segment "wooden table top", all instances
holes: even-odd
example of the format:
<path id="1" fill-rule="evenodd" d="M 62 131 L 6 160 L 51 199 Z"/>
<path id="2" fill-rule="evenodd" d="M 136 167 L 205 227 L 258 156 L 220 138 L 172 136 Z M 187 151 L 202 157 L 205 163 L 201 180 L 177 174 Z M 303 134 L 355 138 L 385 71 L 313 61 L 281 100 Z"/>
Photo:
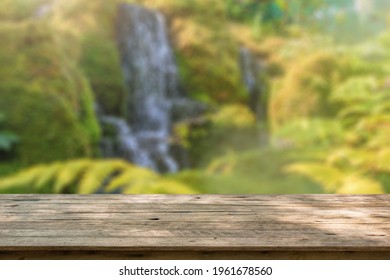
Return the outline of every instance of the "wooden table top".
<path id="1" fill-rule="evenodd" d="M 152 195 L 1 195 L 0 200 L 0 251 L 23 250 L 106 250 L 161 250 L 262 251 L 390 251 L 390 195 L 352 196 L 348 195 Z"/>

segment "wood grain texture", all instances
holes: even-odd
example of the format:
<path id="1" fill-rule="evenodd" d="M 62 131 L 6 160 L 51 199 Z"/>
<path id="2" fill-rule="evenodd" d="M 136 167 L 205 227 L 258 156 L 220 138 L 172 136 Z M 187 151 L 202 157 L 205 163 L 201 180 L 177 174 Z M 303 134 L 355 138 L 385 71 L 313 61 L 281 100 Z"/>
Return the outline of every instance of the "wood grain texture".
<path id="1" fill-rule="evenodd" d="M 0 200 L 0 259 L 184 259 L 364 259 L 390 259 L 390 195 L 371 195 L 367 196 L 347 195 L 193 195 L 1 195 Z"/>

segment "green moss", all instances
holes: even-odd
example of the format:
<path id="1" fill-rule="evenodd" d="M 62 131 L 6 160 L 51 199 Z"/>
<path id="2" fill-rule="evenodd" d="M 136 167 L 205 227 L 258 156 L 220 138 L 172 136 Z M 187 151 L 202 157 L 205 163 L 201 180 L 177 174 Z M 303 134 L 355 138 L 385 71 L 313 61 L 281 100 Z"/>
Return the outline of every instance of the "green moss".
<path id="1" fill-rule="evenodd" d="M 102 106 L 102 110 L 107 114 L 120 116 L 124 114 L 124 107 L 125 93 L 123 81 L 117 48 L 114 40 L 105 34 L 101 32 L 88 34 L 83 38 L 82 47 L 82 55 L 80 63 L 86 74 L 90 82 L 98 103 Z"/>
<path id="2" fill-rule="evenodd" d="M 118 0 L 109 1 L 99 0 L 92 1 L 80 0 L 71 0 L 67 1 L 61 1 L 61 5 L 56 11 L 56 18 L 51 19 L 55 25 L 55 29 L 61 30 L 64 29 L 75 37 L 75 44 L 71 45 L 65 42 L 69 51 L 74 53 L 73 56 L 77 58 L 78 65 L 77 66 L 84 74 L 88 80 L 98 103 L 106 114 L 122 115 L 124 110 L 124 86 L 119 56 L 115 40 L 115 32 L 114 27 L 116 19 L 116 15 Z"/>
<path id="3" fill-rule="evenodd" d="M 0 73 L 2 80 L 0 87 L 0 93 L 1 97 L 0 110 L 6 113 L 8 120 L 7 126 L 21 138 L 16 150 L 16 158 L 20 165 L 25 165 L 84 156 L 91 156 L 96 153 L 97 143 L 99 136 L 99 129 L 93 110 L 93 97 L 88 83 L 76 67 L 75 59 L 67 55 L 61 44 L 61 34 L 52 30 L 45 22 L 30 22 L 26 21 L 22 23 L 3 24 L 0 28 L 0 35 L 2 39 L 0 43 Z"/>

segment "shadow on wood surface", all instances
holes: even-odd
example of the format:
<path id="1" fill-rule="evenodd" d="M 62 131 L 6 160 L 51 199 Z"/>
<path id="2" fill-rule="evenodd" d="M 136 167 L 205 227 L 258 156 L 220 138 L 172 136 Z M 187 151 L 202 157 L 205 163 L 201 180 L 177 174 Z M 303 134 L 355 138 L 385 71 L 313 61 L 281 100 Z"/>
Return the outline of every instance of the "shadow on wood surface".
<path id="1" fill-rule="evenodd" d="M 390 258 L 390 211 L 389 207 L 390 197 L 386 195 L 354 196 L 340 195 L 259 195 L 252 196 L 236 195 L 130 195 L 5 195 L 0 197 L 0 259 L 386 259 Z"/>

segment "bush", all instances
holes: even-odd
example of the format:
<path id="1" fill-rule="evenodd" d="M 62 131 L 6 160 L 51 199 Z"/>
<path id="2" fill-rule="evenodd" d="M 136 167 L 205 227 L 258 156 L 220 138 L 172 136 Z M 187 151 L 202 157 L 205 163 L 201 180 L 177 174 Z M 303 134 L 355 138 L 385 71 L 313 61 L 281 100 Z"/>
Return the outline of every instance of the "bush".
<path id="1" fill-rule="evenodd" d="M 299 118 L 317 116 L 331 116 L 335 113 L 336 109 L 329 100 L 330 93 L 341 77 L 341 68 L 340 59 L 336 56 L 330 53 L 323 52 L 319 52 L 310 55 L 294 63 L 289 69 L 285 76 L 280 82 L 280 86 L 275 88 L 271 96 L 270 115 L 273 128 L 276 128 L 289 121 Z"/>
<path id="2" fill-rule="evenodd" d="M 2 39 L 0 43 L 0 73 L 2 80 L 0 87 L 1 100 L 0 108 L 7 116 L 9 129 L 15 132 L 21 140 L 16 150 L 17 160 L 23 165 L 45 162 L 62 159 L 69 159 L 82 156 L 91 156 L 96 154 L 99 135 L 99 128 L 95 116 L 93 106 L 93 96 L 88 83 L 81 73 L 75 68 L 75 59 L 66 52 L 61 43 L 61 39 L 69 40 L 65 35 L 53 30 L 43 22 L 27 22 L 20 23 L 1 24 L 0 33 Z"/>

